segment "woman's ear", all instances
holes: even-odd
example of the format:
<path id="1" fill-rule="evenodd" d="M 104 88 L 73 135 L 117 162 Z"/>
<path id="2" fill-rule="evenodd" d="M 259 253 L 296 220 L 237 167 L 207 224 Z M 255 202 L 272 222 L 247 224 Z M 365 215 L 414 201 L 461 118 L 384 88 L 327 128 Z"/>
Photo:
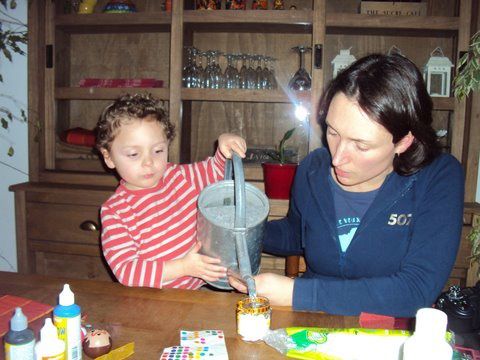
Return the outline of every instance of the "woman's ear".
<path id="1" fill-rule="evenodd" d="M 411 145 L 415 139 L 415 138 L 411 132 L 409 131 L 407 135 L 406 135 L 399 141 L 395 144 L 395 151 L 398 155 L 401 154 L 407 150 Z"/>
<path id="2" fill-rule="evenodd" d="M 100 151 L 103 157 L 105 163 L 110 169 L 114 169 L 115 167 L 115 165 L 113 161 L 110 156 L 110 154 L 108 150 L 104 148 L 103 147 Z"/>

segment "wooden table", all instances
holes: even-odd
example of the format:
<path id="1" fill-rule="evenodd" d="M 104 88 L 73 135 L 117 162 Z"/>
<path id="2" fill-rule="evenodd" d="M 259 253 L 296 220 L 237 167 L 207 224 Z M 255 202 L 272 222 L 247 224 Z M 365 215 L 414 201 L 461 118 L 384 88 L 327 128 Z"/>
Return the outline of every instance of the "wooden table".
<path id="1" fill-rule="evenodd" d="M 130 288 L 117 283 L 83 280 L 75 280 L 33 275 L 23 275 L 14 273 L 0 272 L 0 295 L 10 294 L 27 298 L 52 305 L 57 305 L 57 297 L 64 283 L 69 283 L 75 295 L 75 302 L 81 306 L 82 313 L 87 315 L 87 322 L 98 328 L 106 328 L 112 336 L 114 348 L 135 341 L 135 353 L 132 359 L 159 359 L 161 353 L 164 348 L 180 344 L 179 330 L 197 330 L 216 329 L 223 330 L 226 336 L 227 349 L 230 359 L 284 359 L 282 355 L 272 348 L 263 343 L 245 343 L 236 333 L 236 322 L 235 313 L 237 301 L 242 298 L 242 294 L 203 290 L 195 291 L 166 289 Z M 288 307 L 273 307 L 271 329 L 293 326 L 347 327 L 358 327 L 358 317 L 345 317 L 309 312 L 297 312 Z"/>

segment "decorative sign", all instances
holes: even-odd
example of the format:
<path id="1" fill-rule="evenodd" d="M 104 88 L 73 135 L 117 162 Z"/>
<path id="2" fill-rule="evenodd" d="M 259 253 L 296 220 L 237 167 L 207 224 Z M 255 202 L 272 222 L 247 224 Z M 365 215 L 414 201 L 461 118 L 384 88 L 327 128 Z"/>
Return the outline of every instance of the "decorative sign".
<path id="1" fill-rule="evenodd" d="M 361 1 L 360 12 L 361 14 L 376 15 L 404 16 L 427 16 L 427 2 L 397 2 L 365 1 Z"/>

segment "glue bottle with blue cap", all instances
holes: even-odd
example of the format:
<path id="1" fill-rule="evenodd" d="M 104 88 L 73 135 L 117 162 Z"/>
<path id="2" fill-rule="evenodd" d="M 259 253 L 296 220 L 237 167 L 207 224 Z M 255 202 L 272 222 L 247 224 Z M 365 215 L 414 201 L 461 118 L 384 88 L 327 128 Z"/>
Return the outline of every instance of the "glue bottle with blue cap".
<path id="1" fill-rule="evenodd" d="M 71 290 L 69 284 L 65 284 L 62 291 L 59 296 L 59 304 L 54 308 L 53 315 L 55 325 L 58 330 L 58 337 L 65 343 L 66 355 L 66 360 L 82 360 L 81 328 L 81 310 L 74 300 L 74 294 Z"/>

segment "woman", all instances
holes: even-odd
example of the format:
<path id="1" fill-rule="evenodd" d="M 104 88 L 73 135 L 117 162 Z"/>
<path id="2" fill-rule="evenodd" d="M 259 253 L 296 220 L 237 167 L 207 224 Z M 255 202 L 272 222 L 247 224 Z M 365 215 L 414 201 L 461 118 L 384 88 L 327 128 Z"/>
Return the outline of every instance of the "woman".
<path id="1" fill-rule="evenodd" d="M 447 281 L 455 260 L 461 234 L 463 203 L 463 171 L 457 160 L 450 155 L 440 153 L 435 133 L 432 127 L 432 102 L 426 90 L 421 74 L 411 61 L 400 55 L 370 55 L 357 61 L 337 76 L 329 85 L 321 99 L 319 119 L 323 127 L 328 148 L 319 148 L 308 155 L 302 162 L 297 171 L 288 214 L 286 218 L 268 223 L 264 240 L 264 251 L 277 255 L 304 255 L 307 269 L 303 276 L 295 279 L 267 273 L 256 276 L 257 293 L 269 298 L 272 304 L 291 306 L 298 310 L 315 310 L 344 315 L 355 315 L 366 312 L 395 316 L 414 316 L 418 308 L 431 306 Z M 245 285 L 231 277 L 231 285 L 245 293 Z"/>

